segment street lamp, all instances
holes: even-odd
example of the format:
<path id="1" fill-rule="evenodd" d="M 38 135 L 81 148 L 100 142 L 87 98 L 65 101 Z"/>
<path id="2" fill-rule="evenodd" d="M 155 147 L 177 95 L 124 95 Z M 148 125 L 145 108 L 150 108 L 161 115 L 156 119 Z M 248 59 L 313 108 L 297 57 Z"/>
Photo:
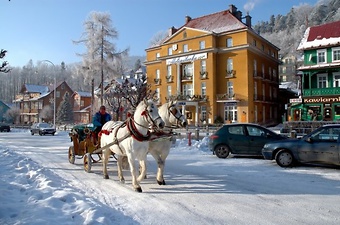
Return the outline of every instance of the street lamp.
<path id="1" fill-rule="evenodd" d="M 40 62 L 47 62 L 53 65 L 54 75 L 54 101 L 53 101 L 54 103 L 53 110 L 54 108 L 53 113 L 53 125 L 55 129 L 56 115 L 56 68 L 54 64 L 55 63 L 50 62 L 52 61 L 47 60 L 43 60 Z"/>

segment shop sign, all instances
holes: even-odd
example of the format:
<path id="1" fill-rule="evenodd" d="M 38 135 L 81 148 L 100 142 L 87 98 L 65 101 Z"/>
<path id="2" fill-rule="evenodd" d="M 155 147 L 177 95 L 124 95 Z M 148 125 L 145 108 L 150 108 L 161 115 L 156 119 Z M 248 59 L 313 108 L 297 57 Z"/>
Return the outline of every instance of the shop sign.
<path id="1" fill-rule="evenodd" d="M 169 65 L 179 63 L 192 62 L 196 60 L 206 59 L 207 57 L 207 53 L 199 53 L 201 54 L 196 54 L 185 56 L 169 59 L 166 60 L 166 64 Z"/>
<path id="2" fill-rule="evenodd" d="M 325 103 L 340 102 L 340 97 L 317 97 L 313 98 L 304 98 L 304 103 Z"/>
<path id="3" fill-rule="evenodd" d="M 290 99 L 290 103 L 302 103 L 302 98 L 293 98 L 295 99 Z"/>

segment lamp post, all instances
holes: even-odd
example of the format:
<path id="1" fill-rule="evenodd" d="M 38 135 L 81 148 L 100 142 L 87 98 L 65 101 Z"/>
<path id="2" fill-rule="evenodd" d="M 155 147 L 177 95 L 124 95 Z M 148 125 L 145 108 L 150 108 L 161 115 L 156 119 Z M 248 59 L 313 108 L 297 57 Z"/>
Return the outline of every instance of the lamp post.
<path id="1" fill-rule="evenodd" d="M 53 110 L 54 108 L 53 113 L 53 126 L 55 129 L 56 115 L 56 72 L 55 74 L 56 70 L 55 72 L 56 67 L 55 67 L 54 63 L 50 62 L 52 61 L 47 60 L 43 60 L 40 62 L 47 62 L 53 65 L 54 75 L 54 99 L 53 103 L 54 101 Z"/>

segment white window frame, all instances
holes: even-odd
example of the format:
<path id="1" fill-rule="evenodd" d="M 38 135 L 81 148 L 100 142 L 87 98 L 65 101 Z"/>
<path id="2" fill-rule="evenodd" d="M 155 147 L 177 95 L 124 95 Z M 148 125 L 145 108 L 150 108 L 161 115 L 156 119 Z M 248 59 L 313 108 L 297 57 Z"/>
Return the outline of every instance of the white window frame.
<path id="1" fill-rule="evenodd" d="M 160 69 L 156 69 L 156 79 L 160 79 Z"/>
<path id="2" fill-rule="evenodd" d="M 230 120 L 232 123 L 237 122 L 237 106 L 225 106 L 224 109 L 225 110 L 224 117 L 225 122 L 226 120 Z"/>
<path id="3" fill-rule="evenodd" d="M 227 84 L 227 91 L 229 98 L 232 98 L 234 94 L 233 82 L 232 81 L 228 81 Z"/>
<path id="4" fill-rule="evenodd" d="M 188 44 L 183 44 L 183 52 L 188 52 L 189 51 Z"/>
<path id="5" fill-rule="evenodd" d="M 167 87 L 167 97 L 170 97 L 172 94 L 171 86 L 169 84 Z"/>
<path id="6" fill-rule="evenodd" d="M 334 73 L 333 74 L 333 87 L 340 87 L 340 72 L 336 72 Z"/>
<path id="7" fill-rule="evenodd" d="M 167 67 L 167 76 L 171 76 L 172 74 L 172 67 L 173 66 L 169 65 Z"/>
<path id="8" fill-rule="evenodd" d="M 157 99 L 157 103 L 160 103 L 161 94 L 160 93 L 160 88 L 156 88 L 157 96 L 156 94 L 158 101 Z"/>
<path id="9" fill-rule="evenodd" d="M 203 40 L 204 41 L 200 41 L 199 44 L 200 50 L 205 49 L 205 41 Z"/>
<path id="10" fill-rule="evenodd" d="M 156 59 L 159 59 L 160 57 L 160 53 L 158 51 L 156 54 Z"/>
<path id="11" fill-rule="evenodd" d="M 183 64 L 182 71 L 183 69 L 182 73 L 184 76 L 191 77 L 193 76 L 193 64 L 191 63 L 187 63 L 189 64 Z"/>
<path id="12" fill-rule="evenodd" d="M 317 74 L 317 88 L 328 88 L 328 85 L 327 74 L 323 73 L 325 74 Z"/>
<path id="13" fill-rule="evenodd" d="M 204 96 L 207 94 L 206 89 L 206 82 L 202 82 L 201 85 L 201 95 Z"/>
<path id="14" fill-rule="evenodd" d="M 185 84 L 181 87 L 183 87 L 183 95 L 186 96 L 188 95 L 191 96 L 193 95 L 193 85 L 191 84 Z"/>
<path id="15" fill-rule="evenodd" d="M 172 47 L 169 47 L 168 50 L 168 55 L 172 55 Z"/>
<path id="16" fill-rule="evenodd" d="M 227 61 L 227 70 L 228 72 L 233 70 L 233 59 L 232 58 L 228 58 Z"/>
<path id="17" fill-rule="evenodd" d="M 200 64 L 201 69 L 200 72 L 204 73 L 202 72 L 206 72 L 206 60 L 202 60 L 201 59 Z"/>
<path id="18" fill-rule="evenodd" d="M 326 49 L 319 49 L 321 50 L 317 50 L 317 62 L 318 64 L 322 64 L 327 62 L 327 54 Z M 322 61 L 320 61 L 321 58 L 325 59 Z"/>
<path id="19" fill-rule="evenodd" d="M 227 46 L 225 47 L 229 47 L 227 48 L 232 47 L 233 47 L 233 39 L 231 38 L 227 38 L 226 43 Z"/>
<path id="20" fill-rule="evenodd" d="M 257 100 L 257 83 L 255 80 L 254 85 L 254 100 Z"/>
<path id="21" fill-rule="evenodd" d="M 332 48 L 332 62 L 339 62 L 340 60 L 340 47 L 336 47 L 338 48 Z M 339 59 L 334 59 L 335 53 L 337 54 L 338 58 Z"/>
<path id="22" fill-rule="evenodd" d="M 265 66 L 266 65 L 262 64 L 262 77 L 265 77 Z"/>

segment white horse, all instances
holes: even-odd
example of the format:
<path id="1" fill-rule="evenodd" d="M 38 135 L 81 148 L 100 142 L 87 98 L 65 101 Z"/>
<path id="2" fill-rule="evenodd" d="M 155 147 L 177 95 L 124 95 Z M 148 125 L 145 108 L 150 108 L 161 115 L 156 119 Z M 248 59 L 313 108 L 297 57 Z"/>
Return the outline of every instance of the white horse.
<path id="1" fill-rule="evenodd" d="M 124 122 L 119 122 L 109 121 L 103 125 L 101 137 L 101 148 L 111 144 L 111 147 L 106 148 L 102 151 L 103 173 L 104 179 L 109 179 L 107 168 L 108 160 L 111 154 L 111 151 L 118 156 L 117 163 L 119 181 L 124 182 L 125 180 L 122 171 L 123 157 L 126 156 L 128 161 L 132 177 L 132 184 L 135 190 L 142 193 L 142 190 L 139 183 L 145 177 L 145 172 L 137 178 L 137 172 L 135 164 L 136 159 L 142 162 L 146 160 L 149 144 L 149 140 L 151 135 L 149 130 L 151 126 L 154 129 L 160 129 L 164 127 L 164 122 L 159 115 L 157 106 L 153 101 L 144 99 L 144 100 L 140 102 L 135 111 L 134 115 L 130 117 Z"/>
<path id="2" fill-rule="evenodd" d="M 150 141 L 149 148 L 149 152 L 153 157 L 156 161 L 158 166 L 156 179 L 159 185 L 165 185 L 164 174 L 165 161 L 170 151 L 173 136 L 172 129 L 176 128 L 185 127 L 187 126 L 187 120 L 180 110 L 178 110 L 176 102 L 170 101 L 172 102 L 165 103 L 159 107 L 159 114 L 164 122 L 165 122 L 165 126 L 160 132 L 156 132 L 152 137 L 156 136 L 155 140 Z M 142 169 L 141 174 L 146 174 Z M 140 168 L 146 168 L 142 164 Z"/>

